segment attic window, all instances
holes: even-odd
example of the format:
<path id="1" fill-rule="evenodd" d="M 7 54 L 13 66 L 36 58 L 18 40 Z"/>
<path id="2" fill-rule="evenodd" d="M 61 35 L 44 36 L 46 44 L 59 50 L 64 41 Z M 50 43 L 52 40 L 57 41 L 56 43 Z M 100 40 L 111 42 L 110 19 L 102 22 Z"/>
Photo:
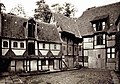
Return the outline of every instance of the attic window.
<path id="1" fill-rule="evenodd" d="M 105 29 L 106 24 L 103 20 L 102 22 L 97 22 L 93 24 L 93 27 L 95 31 L 101 31 Z"/>
<path id="2" fill-rule="evenodd" d="M 43 44 L 43 50 L 45 48 L 45 44 Z"/>
<path id="3" fill-rule="evenodd" d="M 6 22 L 8 20 L 5 19 L 4 21 Z"/>
<path id="4" fill-rule="evenodd" d="M 18 47 L 18 46 L 17 42 L 13 42 L 13 47 Z"/>
<path id="5" fill-rule="evenodd" d="M 3 42 L 3 47 L 8 47 L 8 42 L 6 41 Z"/>
<path id="6" fill-rule="evenodd" d="M 31 18 L 28 22 L 28 37 L 36 38 L 35 37 L 35 28 L 36 22 L 32 19 Z"/>
<path id="7" fill-rule="evenodd" d="M 20 48 L 24 48 L 24 43 L 20 43 Z"/>
<path id="8" fill-rule="evenodd" d="M 54 49 L 56 49 L 56 44 L 54 44 Z"/>

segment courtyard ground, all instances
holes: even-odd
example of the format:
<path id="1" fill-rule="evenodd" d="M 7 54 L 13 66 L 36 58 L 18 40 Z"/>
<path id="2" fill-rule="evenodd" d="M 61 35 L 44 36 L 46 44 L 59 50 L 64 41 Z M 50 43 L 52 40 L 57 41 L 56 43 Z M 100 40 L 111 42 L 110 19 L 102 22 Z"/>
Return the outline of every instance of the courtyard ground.
<path id="1" fill-rule="evenodd" d="M 15 80 L 14 76 L 12 79 L 9 77 L 4 78 L 0 80 L 0 84 L 13 84 L 12 82 L 14 81 L 14 84 L 109 84 L 113 84 L 111 73 L 112 72 L 108 70 L 94 69 L 79 69 L 81 70 L 77 70 L 67 71 L 55 73 L 46 74 L 38 75 L 30 76 L 22 77 L 18 77 L 20 78 Z M 4 83 L 5 81 L 6 79 L 6 83 Z M 18 81 L 20 82 L 17 82 Z"/>

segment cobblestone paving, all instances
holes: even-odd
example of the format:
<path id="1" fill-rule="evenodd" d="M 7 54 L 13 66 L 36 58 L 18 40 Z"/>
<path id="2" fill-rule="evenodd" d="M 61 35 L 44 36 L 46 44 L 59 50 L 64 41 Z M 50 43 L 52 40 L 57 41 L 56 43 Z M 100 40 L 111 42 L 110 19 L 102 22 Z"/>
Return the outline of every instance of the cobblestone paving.
<path id="1" fill-rule="evenodd" d="M 34 76 L 20 77 L 20 78 L 23 83 L 19 83 L 21 84 L 113 84 L 112 79 L 110 72 L 111 71 L 106 70 L 92 69 L 82 69 L 80 70 L 66 71 L 62 72 L 54 73 L 39 75 Z M 12 84 L 10 83 L 6 83 L 7 84 Z M 0 80 L 0 81 L 4 81 L 2 80 Z M 6 84 L 4 83 L 2 83 L 2 84 Z M 14 83 L 17 84 L 18 84 L 18 83 Z"/>
<path id="2" fill-rule="evenodd" d="M 27 79 L 26 83 L 33 84 L 113 84 L 112 79 L 110 72 L 111 71 L 106 70 L 90 69 L 84 69 L 80 70 L 68 71 L 63 72 L 55 73 L 48 74 L 35 76 L 31 77 L 25 77 L 26 81 Z"/>

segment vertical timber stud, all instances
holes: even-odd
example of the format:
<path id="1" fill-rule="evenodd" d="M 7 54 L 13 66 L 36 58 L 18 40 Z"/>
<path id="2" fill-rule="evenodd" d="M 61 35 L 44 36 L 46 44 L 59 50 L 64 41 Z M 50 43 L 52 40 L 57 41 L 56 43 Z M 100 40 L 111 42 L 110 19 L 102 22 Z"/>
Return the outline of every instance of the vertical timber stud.
<path id="1" fill-rule="evenodd" d="M 2 39 L 0 35 L 0 56 L 2 56 Z"/>
<path id="2" fill-rule="evenodd" d="M 105 35 L 105 47 L 106 53 L 105 56 L 106 54 L 105 59 L 105 68 L 107 68 L 107 35 Z"/>
<path id="3" fill-rule="evenodd" d="M 74 40 L 73 42 L 73 46 L 72 44 L 73 48 L 73 53 L 72 51 L 73 55 L 73 68 L 74 66 Z"/>
<path id="4" fill-rule="evenodd" d="M 61 65 L 60 58 L 59 59 L 59 69 L 61 69 Z"/>
<path id="5" fill-rule="evenodd" d="M 82 51 L 82 56 L 83 68 L 84 66 L 84 50 L 83 46 L 84 47 L 82 42 L 82 49 L 81 47 Z"/>
<path id="6" fill-rule="evenodd" d="M 39 71 L 39 63 L 38 65 L 39 61 L 39 57 L 38 56 L 37 63 L 37 71 Z"/>
<path id="7" fill-rule="evenodd" d="M 31 59 L 29 59 L 29 72 L 31 72 Z"/>
<path id="8" fill-rule="evenodd" d="M 0 12 L 0 36 L 2 36 L 2 22 L 3 24 L 2 20 L 3 21 L 2 17 L 2 13 Z M 1 7 L 0 6 L 0 11 L 1 11 Z"/>
<path id="9" fill-rule="evenodd" d="M 2 19 L 2 15 L 0 11 L 0 56 L 2 56 L 2 37 L 1 39 L 2 33 L 2 22 L 3 24 Z M 1 12 L 1 8 L 0 6 L 0 10 Z"/>
<path id="10" fill-rule="evenodd" d="M 42 65 L 42 59 L 40 60 L 41 62 L 41 70 L 43 70 Z"/>

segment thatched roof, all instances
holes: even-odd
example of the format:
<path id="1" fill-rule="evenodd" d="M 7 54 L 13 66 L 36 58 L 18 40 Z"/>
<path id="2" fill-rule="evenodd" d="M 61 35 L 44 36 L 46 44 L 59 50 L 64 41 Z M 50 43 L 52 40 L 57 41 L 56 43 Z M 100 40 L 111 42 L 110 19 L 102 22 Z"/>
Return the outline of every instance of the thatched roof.
<path id="1" fill-rule="evenodd" d="M 89 35 L 91 35 L 95 32 L 93 28 L 92 27 L 91 21 L 103 18 L 106 18 L 108 14 L 109 18 L 108 16 L 109 24 L 109 25 L 112 24 L 109 28 L 105 29 L 104 30 L 104 31 L 109 33 L 114 32 L 117 30 L 115 24 L 116 21 L 120 13 L 120 2 L 112 4 L 99 7 L 96 7 L 90 8 L 83 12 L 82 16 L 77 19 L 77 23 L 79 28 L 79 32 L 80 31 L 82 36 Z"/>
<path id="2" fill-rule="evenodd" d="M 59 26 L 63 29 L 62 30 L 73 34 L 77 37 L 80 37 L 81 36 L 79 31 L 78 30 L 78 26 L 75 21 L 74 19 L 70 18 L 67 17 L 61 14 L 59 14 L 53 13 L 52 16 L 53 16 L 57 26 Z"/>
<path id="3" fill-rule="evenodd" d="M 26 38 L 25 34 L 26 30 L 26 22 L 30 20 L 28 19 L 23 18 L 13 15 L 7 14 L 3 14 L 2 19 L 2 37 L 15 38 L 21 39 L 25 39 Z M 37 32 L 38 40 L 41 41 L 56 42 L 60 42 L 60 39 L 59 34 L 55 25 L 54 27 L 53 25 L 41 22 L 37 22 Z"/>
<path id="4" fill-rule="evenodd" d="M 23 18 L 13 15 L 7 14 L 3 14 L 2 17 L 2 36 L 5 37 L 19 38 L 25 38 L 25 30 L 23 24 L 25 22 L 27 22 L 27 19 Z"/>
<path id="5" fill-rule="evenodd" d="M 38 39 L 41 41 L 47 41 L 54 42 L 52 41 L 56 42 L 60 42 L 60 39 L 59 34 L 57 30 L 56 26 L 46 23 L 43 23 L 39 22 L 38 25 L 38 29 L 37 33 L 38 35 Z"/>

